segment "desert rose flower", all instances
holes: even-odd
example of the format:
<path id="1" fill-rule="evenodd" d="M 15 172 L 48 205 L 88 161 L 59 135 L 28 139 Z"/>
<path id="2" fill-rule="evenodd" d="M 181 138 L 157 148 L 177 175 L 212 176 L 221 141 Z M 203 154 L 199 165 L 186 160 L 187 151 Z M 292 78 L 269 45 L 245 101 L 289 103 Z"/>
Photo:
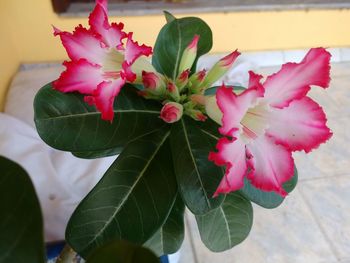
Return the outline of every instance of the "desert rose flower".
<path id="1" fill-rule="evenodd" d="M 107 1 L 103 0 L 97 0 L 95 7 L 89 18 L 90 29 L 87 29 L 79 25 L 73 33 L 64 32 L 54 27 L 54 36 L 60 36 L 62 43 L 66 50 L 71 61 L 64 63 L 66 69 L 61 75 L 53 84 L 54 88 L 63 92 L 79 92 L 86 95 L 84 100 L 91 105 L 95 105 L 98 110 L 102 113 L 102 119 L 112 121 L 114 116 L 113 106 L 114 100 L 126 82 L 133 82 L 136 78 L 135 69 L 132 67 L 137 64 L 139 57 L 143 55 L 147 56 L 152 53 L 152 49 L 144 45 L 140 45 L 132 39 L 132 33 L 126 34 L 123 30 L 123 23 L 109 23 L 107 9 Z"/>
<path id="2" fill-rule="evenodd" d="M 280 71 L 268 77 L 264 83 L 260 84 L 261 76 L 250 72 L 250 80 L 249 87 L 237 96 L 231 88 L 223 86 L 217 91 L 216 97 L 210 98 L 206 104 L 207 114 L 221 125 L 219 131 L 224 137 L 219 140 L 216 147 L 218 151 L 210 153 L 209 158 L 217 164 L 226 166 L 226 172 L 215 194 L 228 193 L 244 187 L 244 177 L 248 178 L 255 187 L 267 191 L 274 191 L 285 197 L 287 193 L 281 185 L 293 177 L 294 163 L 291 152 L 303 150 L 307 153 L 316 148 L 330 138 L 332 134 L 330 130 L 326 125 L 326 117 L 321 107 L 307 95 L 311 85 L 328 88 L 330 80 L 330 55 L 325 49 L 317 48 L 310 50 L 301 63 L 288 63 L 282 66 Z"/>
<path id="3" fill-rule="evenodd" d="M 181 119 L 181 118 L 183 114 L 183 107 L 181 104 L 174 102 L 167 102 L 163 107 L 160 113 L 160 118 L 163 120 L 168 123 L 172 123 L 176 122 Z"/>

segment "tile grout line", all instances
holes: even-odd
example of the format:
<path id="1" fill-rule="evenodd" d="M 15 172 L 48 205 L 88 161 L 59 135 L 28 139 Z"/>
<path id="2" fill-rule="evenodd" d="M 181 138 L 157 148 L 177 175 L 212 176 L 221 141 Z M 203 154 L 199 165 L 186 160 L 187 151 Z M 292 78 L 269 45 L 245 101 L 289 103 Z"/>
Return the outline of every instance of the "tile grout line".
<path id="1" fill-rule="evenodd" d="M 333 244 L 331 239 L 328 236 L 325 230 L 320 222 L 318 218 L 315 214 L 312 208 L 312 206 L 306 197 L 302 189 L 300 188 L 297 189 L 305 203 L 308 209 L 309 209 L 313 219 L 314 219 L 317 225 L 325 239 L 328 244 L 331 251 L 335 257 L 338 262 L 342 261 L 341 260 L 341 257 L 338 256 L 337 250 Z"/>
<path id="2" fill-rule="evenodd" d="M 190 243 L 193 255 L 194 261 L 194 263 L 199 263 L 197 252 L 194 245 L 194 240 L 192 234 L 193 229 L 190 229 L 190 224 L 188 220 L 188 216 L 186 213 L 185 218 L 185 223 L 187 226 L 189 238 Z"/>

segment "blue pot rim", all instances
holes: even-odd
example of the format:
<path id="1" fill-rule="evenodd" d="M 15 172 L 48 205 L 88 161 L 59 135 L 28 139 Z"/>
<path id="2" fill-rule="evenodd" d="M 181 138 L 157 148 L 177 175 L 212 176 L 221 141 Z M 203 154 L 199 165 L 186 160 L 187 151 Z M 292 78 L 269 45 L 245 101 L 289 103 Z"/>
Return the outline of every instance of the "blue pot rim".
<path id="1" fill-rule="evenodd" d="M 46 249 L 47 259 L 50 260 L 57 258 L 62 250 L 65 244 L 65 242 L 54 242 L 50 243 L 47 243 L 46 245 Z M 163 255 L 165 256 L 160 257 L 161 263 L 169 263 L 169 259 L 167 255 Z"/>

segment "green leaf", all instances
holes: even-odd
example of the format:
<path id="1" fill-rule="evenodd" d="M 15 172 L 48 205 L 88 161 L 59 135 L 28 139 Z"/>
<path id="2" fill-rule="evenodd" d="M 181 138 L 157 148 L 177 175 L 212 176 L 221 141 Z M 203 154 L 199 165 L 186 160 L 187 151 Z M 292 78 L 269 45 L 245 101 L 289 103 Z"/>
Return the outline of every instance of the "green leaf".
<path id="1" fill-rule="evenodd" d="M 208 53 L 212 46 L 212 32 L 208 25 L 201 19 L 193 17 L 188 17 L 186 18 L 176 19 L 166 24 L 161 30 L 156 41 L 153 54 L 152 63 L 158 72 L 164 74 L 175 81 L 178 74 L 178 69 L 184 49 L 189 45 L 195 35 L 200 35 L 200 39 L 198 44 L 197 59 L 202 55 Z"/>
<path id="2" fill-rule="evenodd" d="M 41 138 L 48 144 L 54 148 L 61 150 L 74 152 L 74 154 L 80 157 L 93 158 L 113 155 L 119 153 L 121 149 L 130 142 L 150 133 L 154 132 L 162 128 L 165 124 L 159 117 L 161 105 L 156 102 L 146 100 L 137 95 L 135 88 L 129 85 L 124 86 L 117 98 L 114 105 L 115 116 L 112 123 L 102 120 L 100 114 L 94 107 L 90 107 L 83 99 L 83 95 L 75 93 L 64 93 L 54 90 L 50 83 L 41 89 L 36 96 L 34 103 L 36 127 Z"/>
<path id="3" fill-rule="evenodd" d="M 93 252 L 91 256 L 88 258 L 87 263 L 160 263 L 159 259 L 149 250 L 138 245 L 133 244 L 125 241 L 115 241 L 100 248 Z"/>
<path id="4" fill-rule="evenodd" d="M 216 198 L 212 197 L 224 174 L 222 169 L 208 160 L 208 155 L 210 151 L 214 149 L 217 141 L 216 137 L 212 134 L 208 127 L 206 127 L 207 130 L 201 129 L 201 123 L 195 121 L 186 116 L 172 126 L 171 135 L 171 148 L 173 156 L 174 166 L 176 176 L 180 192 L 187 207 L 195 214 L 203 214 L 219 206 L 222 202 L 224 198 L 222 195 Z M 205 125 L 210 126 L 210 124 Z"/>
<path id="5" fill-rule="evenodd" d="M 167 11 L 163 11 L 164 15 L 166 19 L 167 23 L 169 23 L 177 19 L 176 18 L 176 17 L 171 14 L 171 13 Z"/>
<path id="6" fill-rule="evenodd" d="M 39 202 L 32 183 L 27 173 L 17 164 L 1 156 L 0 157 L 0 206 L 1 210 L 0 223 L 0 230 L 1 234 L 0 243 L 0 263 L 7 263 L 12 262 L 21 263 L 35 262 L 40 263 L 45 262 L 45 258 L 42 217 Z"/>
<path id="7" fill-rule="evenodd" d="M 94 249 L 109 241 L 116 240 L 126 240 L 138 244 L 142 244 L 148 240 L 164 223 L 169 214 L 177 195 L 177 187 L 172 162 L 168 139 L 170 133 L 168 129 L 164 129 L 158 132 L 148 135 L 128 144 L 120 155 L 107 171 L 101 180 L 80 204 L 71 217 L 66 230 L 66 238 L 71 247 L 85 258 Z"/>
<path id="8" fill-rule="evenodd" d="M 245 184 L 244 188 L 240 190 L 243 195 L 253 202 L 265 208 L 269 208 L 270 209 L 278 207 L 284 200 L 284 198 L 278 194 L 274 192 L 269 192 L 263 191 L 254 187 L 249 181 L 250 180 L 245 179 Z M 294 171 L 294 175 L 288 182 L 284 183 L 283 188 L 289 193 L 294 189 L 297 183 L 298 179 L 298 173 L 296 167 L 295 167 Z"/>
<path id="9" fill-rule="evenodd" d="M 237 192 L 235 192 L 226 196 L 226 198 L 221 207 L 218 208 L 204 215 L 197 215 L 196 218 L 201 238 L 201 239 L 208 249 L 214 252 L 221 252 L 230 249 L 244 240 L 248 235 L 251 229 L 253 221 L 253 211 L 251 203 L 245 198 Z"/>
<path id="10" fill-rule="evenodd" d="M 185 207 L 182 200 L 180 195 L 178 195 L 170 214 L 163 226 L 145 243 L 145 246 L 149 248 L 153 251 L 159 256 L 167 254 L 173 254 L 179 250 L 184 239 L 184 213 Z"/>
<path id="11" fill-rule="evenodd" d="M 205 90 L 205 94 L 206 96 L 215 95 L 217 91 L 217 89 L 221 87 L 222 86 L 216 86 L 209 88 Z M 239 86 L 234 86 L 233 89 L 234 87 L 234 91 L 242 91 L 246 89 L 246 88 Z"/>

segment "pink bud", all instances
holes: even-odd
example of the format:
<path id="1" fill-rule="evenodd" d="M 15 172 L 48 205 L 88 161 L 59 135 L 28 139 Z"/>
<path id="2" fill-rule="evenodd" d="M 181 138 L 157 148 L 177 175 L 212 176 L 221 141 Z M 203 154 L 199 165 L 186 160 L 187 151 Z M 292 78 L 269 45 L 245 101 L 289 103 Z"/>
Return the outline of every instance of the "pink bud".
<path id="1" fill-rule="evenodd" d="M 182 72 L 186 70 L 191 68 L 196 58 L 197 54 L 197 47 L 200 36 L 199 35 L 195 35 L 193 39 L 183 52 L 179 67 L 179 72 Z"/>
<path id="2" fill-rule="evenodd" d="M 201 112 L 196 112 L 195 115 L 195 120 L 201 121 L 203 122 L 207 120 L 207 116 L 205 115 Z"/>
<path id="3" fill-rule="evenodd" d="M 180 91 L 187 85 L 189 78 L 190 70 L 188 69 L 184 71 L 183 71 L 177 79 L 176 82 L 176 84 Z"/>
<path id="4" fill-rule="evenodd" d="M 200 36 L 199 35 L 195 35 L 193 39 L 190 44 L 189 44 L 187 48 L 190 49 L 195 49 L 196 53 L 197 51 L 197 47 L 199 40 Z"/>
<path id="5" fill-rule="evenodd" d="M 206 69 L 204 69 L 200 71 L 195 74 L 196 78 L 198 82 L 202 82 L 204 79 L 206 75 L 206 71 L 207 73 Z"/>
<path id="6" fill-rule="evenodd" d="M 186 82 L 188 79 L 190 72 L 190 70 L 188 69 L 184 71 L 180 74 L 180 75 L 178 79 L 178 80 L 182 82 Z"/>
<path id="7" fill-rule="evenodd" d="M 169 123 L 173 123 L 181 119 L 181 118 L 183 114 L 183 107 L 181 104 L 174 102 L 167 102 L 163 107 L 160 113 L 160 118 L 166 122 Z"/>
<path id="8" fill-rule="evenodd" d="M 192 75 L 189 81 L 190 83 L 190 88 L 193 93 L 199 93 L 200 91 L 201 85 L 205 79 L 207 71 L 205 70 L 207 69 L 204 69 Z"/>
<path id="9" fill-rule="evenodd" d="M 187 108 L 185 104 L 185 114 L 189 116 L 193 119 L 197 121 L 201 121 L 203 122 L 207 120 L 207 116 L 203 114 L 200 110 L 188 107 Z"/>
<path id="10" fill-rule="evenodd" d="M 224 57 L 219 60 L 218 64 L 222 67 L 226 67 L 230 68 L 233 64 L 236 59 L 240 54 L 240 53 L 236 51 L 238 50 L 235 51 Z"/>
<path id="11" fill-rule="evenodd" d="M 215 82 L 225 75 L 229 70 L 238 56 L 241 54 L 236 50 L 218 61 L 208 73 L 206 78 L 205 79 L 205 80 L 201 86 L 201 88 L 205 89 L 209 87 Z"/>
<path id="12" fill-rule="evenodd" d="M 177 89 L 176 85 L 172 82 L 169 82 L 167 85 L 167 89 L 169 93 L 175 93 Z"/>
<path id="13" fill-rule="evenodd" d="M 142 71 L 142 82 L 145 88 L 148 89 L 155 91 L 159 90 L 163 88 L 164 88 L 165 84 L 164 82 L 159 75 L 153 72 L 150 72 Z"/>

